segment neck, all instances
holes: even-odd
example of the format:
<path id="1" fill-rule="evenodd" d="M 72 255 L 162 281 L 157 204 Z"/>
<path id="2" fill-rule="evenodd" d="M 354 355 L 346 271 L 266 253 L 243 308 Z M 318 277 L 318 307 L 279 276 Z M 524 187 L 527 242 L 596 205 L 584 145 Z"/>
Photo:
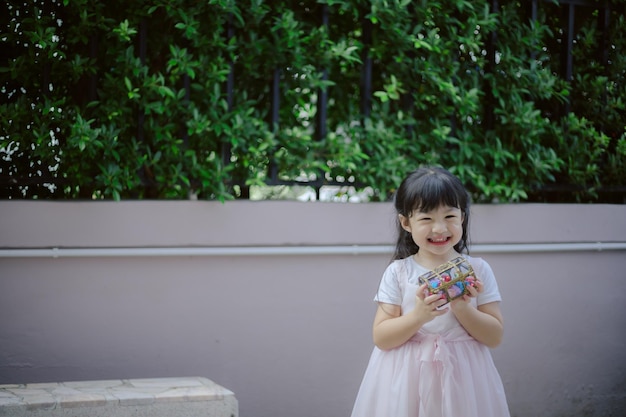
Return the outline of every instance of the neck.
<path id="1" fill-rule="evenodd" d="M 453 259 L 461 255 L 457 252 L 453 250 L 445 254 L 439 255 L 427 253 L 421 253 L 419 252 L 414 255 L 413 256 L 416 262 L 425 267 L 429 269 L 433 269 L 440 265 Z"/>

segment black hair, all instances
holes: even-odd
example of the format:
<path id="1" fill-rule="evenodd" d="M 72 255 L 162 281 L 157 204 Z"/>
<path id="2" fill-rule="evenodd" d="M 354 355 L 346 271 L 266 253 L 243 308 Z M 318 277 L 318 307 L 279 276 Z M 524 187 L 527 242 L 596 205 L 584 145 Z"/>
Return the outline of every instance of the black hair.
<path id="1" fill-rule="evenodd" d="M 428 212 L 442 206 L 448 206 L 460 209 L 463 215 L 462 228 L 462 238 L 453 248 L 460 253 L 468 248 L 469 237 L 468 233 L 470 196 L 460 180 L 446 169 L 435 166 L 424 166 L 410 173 L 401 183 L 394 196 L 394 205 L 397 213 L 408 218 L 416 211 Z M 417 253 L 419 250 L 410 233 L 403 229 L 398 216 L 396 216 L 397 232 L 397 240 L 393 260 L 402 259 Z"/>

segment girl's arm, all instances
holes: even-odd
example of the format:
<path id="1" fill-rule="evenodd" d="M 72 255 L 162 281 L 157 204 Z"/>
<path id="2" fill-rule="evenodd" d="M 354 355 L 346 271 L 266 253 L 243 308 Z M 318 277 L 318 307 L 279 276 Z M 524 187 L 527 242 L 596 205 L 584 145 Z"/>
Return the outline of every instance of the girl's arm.
<path id="1" fill-rule="evenodd" d="M 446 313 L 447 309 L 437 310 L 436 308 L 445 303 L 437 294 L 424 297 L 425 284 L 417 290 L 416 299 L 416 305 L 414 309 L 403 316 L 401 306 L 380 302 L 375 317 L 373 327 L 373 339 L 376 346 L 383 350 L 390 350 L 403 344 L 416 334 L 422 326 L 436 317 Z"/>
<path id="2" fill-rule="evenodd" d="M 501 313 L 500 304 L 498 301 L 481 305 L 475 308 L 466 300 L 459 299 L 453 301 L 452 310 L 457 319 L 470 335 L 480 342 L 491 348 L 497 347 L 501 343 L 503 335 L 503 318 Z"/>

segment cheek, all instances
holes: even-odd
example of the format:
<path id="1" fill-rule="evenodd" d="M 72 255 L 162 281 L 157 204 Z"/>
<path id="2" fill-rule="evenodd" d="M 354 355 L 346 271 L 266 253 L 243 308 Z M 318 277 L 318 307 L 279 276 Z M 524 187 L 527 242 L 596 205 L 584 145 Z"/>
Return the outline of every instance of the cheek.
<path id="1" fill-rule="evenodd" d="M 460 222 L 455 222 L 449 226 L 452 228 L 460 232 L 462 231 L 462 222 L 458 221 Z"/>

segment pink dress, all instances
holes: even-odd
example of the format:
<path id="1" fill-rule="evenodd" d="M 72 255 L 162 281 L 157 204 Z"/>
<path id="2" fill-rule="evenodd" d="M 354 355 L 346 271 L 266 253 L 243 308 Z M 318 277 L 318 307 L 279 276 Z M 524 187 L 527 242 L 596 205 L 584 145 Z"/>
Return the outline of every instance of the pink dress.
<path id="1" fill-rule="evenodd" d="M 372 354 L 353 408 L 352 417 L 510 417 L 501 379 L 492 359 L 489 348 L 469 335 L 450 311 L 425 325 L 408 341 L 395 349 L 384 351 L 375 347 Z M 391 263 L 384 274 L 375 300 L 386 303 L 401 305 L 403 313 L 414 309 L 416 291 L 419 286 L 417 278 L 428 270 L 415 262 L 413 256 Z M 472 303 L 478 305 L 501 300 L 497 284 L 490 266 L 483 259 L 466 256 L 478 277 L 483 281 L 485 289 Z"/>

